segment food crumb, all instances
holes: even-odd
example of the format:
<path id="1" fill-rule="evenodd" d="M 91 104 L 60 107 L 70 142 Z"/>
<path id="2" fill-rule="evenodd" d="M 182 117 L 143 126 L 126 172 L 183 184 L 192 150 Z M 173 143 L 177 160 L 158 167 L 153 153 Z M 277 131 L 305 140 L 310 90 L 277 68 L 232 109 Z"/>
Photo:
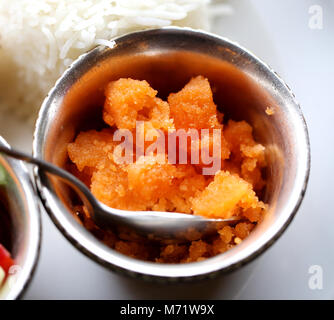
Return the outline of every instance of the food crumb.
<path id="1" fill-rule="evenodd" d="M 274 115 L 275 111 L 276 110 L 272 107 L 267 107 L 265 111 L 267 115 Z"/>

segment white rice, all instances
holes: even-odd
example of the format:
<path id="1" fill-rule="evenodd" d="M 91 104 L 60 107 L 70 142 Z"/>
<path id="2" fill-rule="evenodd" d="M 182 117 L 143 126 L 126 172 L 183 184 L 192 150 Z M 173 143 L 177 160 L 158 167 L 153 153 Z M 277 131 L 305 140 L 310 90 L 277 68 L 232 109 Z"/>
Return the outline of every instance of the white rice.
<path id="1" fill-rule="evenodd" d="M 0 111 L 4 112 L 4 108 L 24 118 L 34 118 L 44 97 L 69 64 L 81 54 L 98 45 L 112 46 L 112 38 L 131 31 L 149 28 L 173 25 L 207 29 L 209 22 L 206 8 L 210 0 L 0 0 Z"/>

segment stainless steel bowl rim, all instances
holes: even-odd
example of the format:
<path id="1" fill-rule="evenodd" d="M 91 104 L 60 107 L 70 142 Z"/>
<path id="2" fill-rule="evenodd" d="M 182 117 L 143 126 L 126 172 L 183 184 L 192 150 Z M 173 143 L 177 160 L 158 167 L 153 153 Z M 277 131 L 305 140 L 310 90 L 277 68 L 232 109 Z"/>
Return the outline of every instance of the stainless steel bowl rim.
<path id="1" fill-rule="evenodd" d="M 24 261 L 24 265 L 20 265 L 19 272 L 15 281 L 10 290 L 3 298 L 7 300 L 13 300 L 22 297 L 31 281 L 35 272 L 39 258 L 40 252 L 42 231 L 39 201 L 37 200 L 36 191 L 27 168 L 22 161 L 15 160 L 5 156 L 0 155 L 10 167 L 12 171 L 11 174 L 14 174 L 26 199 L 27 211 L 29 215 L 29 245 L 26 250 L 26 258 Z M 9 147 L 8 143 L 0 136 L 0 144 L 5 145 Z"/>
<path id="2" fill-rule="evenodd" d="M 306 191 L 310 169 L 310 145 L 307 126 L 299 105 L 292 91 L 273 69 L 249 51 L 238 44 L 226 38 L 206 32 L 189 28 L 171 27 L 134 32 L 112 39 L 116 43 L 127 38 L 143 34 L 154 34 L 167 32 L 180 33 L 190 33 L 195 36 L 204 37 L 220 43 L 247 57 L 253 62 L 265 70 L 270 79 L 277 82 L 287 91 L 294 102 L 294 112 L 299 119 L 300 137 L 305 142 L 306 148 L 304 155 L 300 160 L 301 164 L 300 168 L 304 168 L 304 172 L 300 172 L 297 194 L 290 202 L 281 218 L 266 234 L 256 241 L 250 244 L 237 256 L 234 255 L 234 248 L 222 254 L 200 262 L 183 264 L 161 264 L 142 261 L 127 257 L 107 247 L 82 227 L 69 222 L 65 212 L 67 211 L 64 206 L 59 210 L 58 204 L 46 186 L 48 181 L 45 175 L 35 169 L 35 180 L 43 203 L 49 215 L 55 224 L 68 240 L 82 252 L 97 262 L 115 271 L 125 273 L 132 276 L 165 281 L 191 280 L 195 278 L 206 278 L 224 272 L 232 270 L 252 260 L 275 242 L 287 228 L 297 212 Z M 42 105 L 36 125 L 33 147 L 34 156 L 42 158 L 43 130 L 48 118 L 53 115 L 50 111 L 52 103 L 52 98 L 57 96 L 57 93 L 63 82 L 69 81 L 71 72 L 89 56 L 104 50 L 105 46 L 99 46 L 80 56 L 64 73 L 58 80 L 44 101 Z"/>

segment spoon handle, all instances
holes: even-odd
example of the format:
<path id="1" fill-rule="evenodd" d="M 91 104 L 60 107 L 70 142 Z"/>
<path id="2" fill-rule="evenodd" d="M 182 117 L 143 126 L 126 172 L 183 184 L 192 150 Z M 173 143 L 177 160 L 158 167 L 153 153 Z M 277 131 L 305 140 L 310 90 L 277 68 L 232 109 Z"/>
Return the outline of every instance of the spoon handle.
<path id="1" fill-rule="evenodd" d="M 0 151 L 10 157 L 20 160 L 22 160 L 30 164 L 36 165 L 40 169 L 46 172 L 56 176 L 75 190 L 78 194 L 86 207 L 91 214 L 93 211 L 93 207 L 97 207 L 95 197 L 91 193 L 87 186 L 74 176 L 70 173 L 48 162 L 34 157 L 27 154 L 14 149 L 9 148 L 5 146 L 0 145 Z"/>
<path id="2" fill-rule="evenodd" d="M 160 240 L 163 239 L 175 239 L 178 241 L 188 241 L 194 237 L 194 229 L 196 232 L 196 237 L 202 237 L 202 235 L 216 232 L 218 222 L 221 227 L 238 221 L 241 217 L 236 217 L 229 219 L 206 219 L 199 216 L 177 213 L 147 211 L 149 212 L 127 211 L 121 210 L 108 207 L 102 203 L 98 202 L 85 184 L 70 173 L 46 161 L 42 160 L 8 147 L 0 145 L 0 152 L 16 159 L 22 160 L 28 163 L 35 165 L 41 170 L 56 176 L 76 191 L 95 223 L 103 227 L 119 226 L 122 225 L 130 228 L 142 234 L 148 235 L 150 239 Z"/>

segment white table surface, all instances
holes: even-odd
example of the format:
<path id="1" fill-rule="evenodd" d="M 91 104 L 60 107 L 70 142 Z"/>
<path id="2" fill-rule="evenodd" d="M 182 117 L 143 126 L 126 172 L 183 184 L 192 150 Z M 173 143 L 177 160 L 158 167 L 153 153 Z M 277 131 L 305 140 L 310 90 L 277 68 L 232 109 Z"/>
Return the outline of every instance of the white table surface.
<path id="1" fill-rule="evenodd" d="M 251 50 L 274 68 L 290 85 L 302 107 L 309 129 L 312 152 L 312 167 L 308 189 L 303 203 L 296 217 L 286 232 L 273 246 L 252 263 L 233 273 L 216 279 L 192 284 L 164 285 L 147 283 L 117 275 L 103 268 L 83 255 L 68 242 L 55 227 L 45 212 L 42 213 L 43 227 L 43 239 L 40 260 L 35 276 L 26 294 L 24 299 L 145 299 L 158 298 L 177 299 L 181 298 L 228 299 L 334 299 L 334 212 L 332 205 L 334 190 L 332 180 L 334 176 L 334 121 L 334 80 L 334 0 L 251 0 L 235 0 L 230 2 L 235 10 L 234 15 L 219 20 L 214 27 L 214 31 L 238 42 Z M 31 145 L 32 128 L 8 116 L 0 118 L 0 133 L 14 146 L 30 151 Z M 309 6 L 319 4 L 323 10 L 323 30 L 313 30 L 309 28 Z M 308 284 L 310 276 L 309 269 L 313 265 L 320 265 L 323 271 L 323 288 L 319 290 L 311 290 Z"/>

